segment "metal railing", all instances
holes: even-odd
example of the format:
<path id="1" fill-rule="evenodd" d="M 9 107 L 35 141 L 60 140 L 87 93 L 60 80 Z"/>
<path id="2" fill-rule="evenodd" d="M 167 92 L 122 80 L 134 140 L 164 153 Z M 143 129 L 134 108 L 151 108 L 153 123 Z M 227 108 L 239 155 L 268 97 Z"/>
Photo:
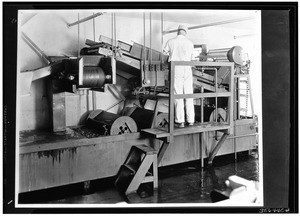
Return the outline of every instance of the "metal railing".
<path id="1" fill-rule="evenodd" d="M 210 62 L 188 61 L 170 61 L 169 82 L 169 125 L 168 129 L 169 137 L 169 142 L 173 142 L 174 136 L 174 103 L 175 99 L 196 98 L 201 98 L 201 123 L 203 123 L 203 118 L 204 114 L 203 107 L 203 98 L 216 98 L 216 105 L 215 109 L 218 110 L 217 103 L 217 98 L 222 97 L 228 97 L 228 104 L 227 121 L 230 127 L 233 128 L 233 112 L 234 106 L 233 102 L 234 84 L 234 63 L 228 62 Z M 230 71 L 229 88 L 228 92 L 218 92 L 217 83 L 217 75 L 218 71 L 219 70 L 215 69 L 215 92 L 204 93 L 203 88 L 201 89 L 201 93 L 187 94 L 174 94 L 174 83 L 175 77 L 174 75 L 176 66 L 191 66 L 214 67 L 222 67 L 220 66 L 230 67 Z"/>

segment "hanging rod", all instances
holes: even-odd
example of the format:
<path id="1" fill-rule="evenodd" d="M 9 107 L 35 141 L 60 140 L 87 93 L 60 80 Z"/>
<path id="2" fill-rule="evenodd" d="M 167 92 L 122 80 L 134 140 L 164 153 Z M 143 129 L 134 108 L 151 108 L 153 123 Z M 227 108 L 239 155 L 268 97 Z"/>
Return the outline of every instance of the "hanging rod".
<path id="1" fill-rule="evenodd" d="M 189 27 L 188 26 L 188 30 L 196 29 L 201 28 L 213 26 L 227 24 L 238 22 L 244 21 L 247 20 L 251 20 L 255 18 L 253 17 L 244 17 L 246 18 L 242 18 L 229 20 L 217 22 L 205 24 Z M 163 32 L 164 36 L 166 34 L 173 33 L 178 31 L 178 29 L 174 29 L 174 30 L 165 31 Z"/>
<path id="2" fill-rule="evenodd" d="M 89 20 L 104 14 L 105 13 L 100 12 L 98 13 L 97 13 L 82 19 L 77 21 L 73 23 L 67 24 L 68 27 L 71 27 L 80 23 L 85 22 Z"/>
<path id="3" fill-rule="evenodd" d="M 32 48 L 34 52 L 40 56 L 47 64 L 50 64 L 52 62 L 50 58 L 33 42 L 24 32 L 21 32 L 21 36 L 24 41 Z"/>

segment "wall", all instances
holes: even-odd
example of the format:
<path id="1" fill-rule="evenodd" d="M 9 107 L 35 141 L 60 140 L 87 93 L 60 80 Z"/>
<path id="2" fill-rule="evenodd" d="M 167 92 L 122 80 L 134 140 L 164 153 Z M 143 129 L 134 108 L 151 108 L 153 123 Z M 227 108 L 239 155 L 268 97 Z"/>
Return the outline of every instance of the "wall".
<path id="1" fill-rule="evenodd" d="M 93 19 L 77 26 L 67 28 L 67 23 L 72 23 L 78 20 L 98 12 L 99 11 L 84 11 L 19 11 L 19 33 L 23 32 L 42 50 L 49 56 L 59 56 L 63 55 L 72 56 L 77 56 L 79 51 L 84 45 L 86 39 L 98 41 L 100 35 L 112 38 L 113 34 L 112 21 L 112 16 L 110 11 L 99 17 L 95 18 L 95 28 L 93 28 Z M 190 31 L 188 36 L 195 44 L 200 43 L 206 43 L 210 49 L 219 48 L 230 47 L 238 44 L 250 50 L 253 63 L 259 62 L 255 67 L 255 77 L 259 77 L 255 83 L 260 83 L 260 71 L 260 59 L 256 52 L 261 48 L 258 44 L 249 43 L 251 39 L 242 38 L 234 41 L 233 35 L 239 35 L 252 34 L 254 30 L 242 29 L 243 22 L 228 26 L 218 26 Z M 30 94 L 20 96 L 19 105 L 19 130 L 47 129 L 50 125 L 48 102 L 46 92 L 46 78 L 32 82 Z M 142 11 L 135 11 L 135 13 L 116 11 L 116 38 L 130 44 L 134 42 L 144 44 L 144 30 L 146 39 L 145 45 L 150 47 L 150 29 L 149 12 L 146 13 L 146 25 L 144 29 L 143 15 Z M 67 115 L 67 125 L 70 126 L 80 124 L 82 119 L 92 110 L 93 104 L 90 91 L 81 91 L 76 94 L 66 93 Z M 47 65 L 19 36 L 18 45 L 18 66 L 20 73 L 29 70 L 33 70 Z M 153 49 L 161 51 L 162 45 L 176 34 L 168 34 L 164 36 L 162 42 L 161 25 L 161 12 L 152 12 L 152 18 L 151 45 Z M 97 91 L 96 96 L 96 109 L 106 109 L 119 100 L 109 92 L 102 93 Z M 178 26 L 177 22 L 164 21 L 163 26 L 164 30 L 174 29 Z M 123 104 L 108 110 L 117 114 Z M 254 97 L 260 98 L 260 85 Z M 185 23 L 188 27 L 192 24 Z M 254 29 L 258 29 L 255 24 Z M 117 86 L 121 90 L 122 86 Z"/>

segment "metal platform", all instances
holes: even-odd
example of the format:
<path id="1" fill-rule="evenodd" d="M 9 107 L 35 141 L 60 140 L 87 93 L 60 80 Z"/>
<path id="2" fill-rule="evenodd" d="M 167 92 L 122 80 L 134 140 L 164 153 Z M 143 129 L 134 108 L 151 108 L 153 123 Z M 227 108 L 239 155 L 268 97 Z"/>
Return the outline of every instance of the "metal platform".
<path id="1" fill-rule="evenodd" d="M 208 123 L 199 123 L 195 124 L 192 126 L 187 126 L 183 128 L 174 127 L 174 131 L 173 135 L 176 136 L 190 134 L 205 132 L 210 131 L 219 131 L 231 129 L 229 123 L 219 122 L 210 122 Z M 158 139 L 163 138 L 171 136 L 170 135 L 167 128 L 159 128 L 161 129 L 155 128 L 151 128 L 149 129 L 144 129 L 143 128 L 142 133 L 147 135 Z"/>

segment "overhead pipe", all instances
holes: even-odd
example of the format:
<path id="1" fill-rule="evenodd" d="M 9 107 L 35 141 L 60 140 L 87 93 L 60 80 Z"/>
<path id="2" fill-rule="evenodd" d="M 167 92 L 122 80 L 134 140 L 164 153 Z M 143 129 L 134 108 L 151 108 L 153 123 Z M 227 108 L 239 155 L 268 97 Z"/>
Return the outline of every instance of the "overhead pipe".
<path id="1" fill-rule="evenodd" d="M 188 30 L 191 30 L 201 28 L 214 26 L 228 24 L 238 22 L 249 20 L 251 20 L 255 18 L 253 17 L 244 17 L 246 18 L 242 18 L 229 20 L 217 22 L 205 24 L 189 27 L 188 26 Z M 178 29 L 174 29 L 174 30 L 165 31 L 163 32 L 164 36 L 166 34 L 173 33 L 178 31 Z"/>
<path id="2" fill-rule="evenodd" d="M 240 35 L 234 36 L 234 40 L 235 39 L 247 37 L 251 37 L 257 35 L 255 34 L 246 34 L 244 35 Z"/>
<path id="3" fill-rule="evenodd" d="M 82 19 L 70 24 L 67 24 L 68 27 L 72 27 L 73 26 L 87 21 L 94 18 L 104 14 L 105 13 L 100 12 L 98 13 L 97 13 Z"/>

